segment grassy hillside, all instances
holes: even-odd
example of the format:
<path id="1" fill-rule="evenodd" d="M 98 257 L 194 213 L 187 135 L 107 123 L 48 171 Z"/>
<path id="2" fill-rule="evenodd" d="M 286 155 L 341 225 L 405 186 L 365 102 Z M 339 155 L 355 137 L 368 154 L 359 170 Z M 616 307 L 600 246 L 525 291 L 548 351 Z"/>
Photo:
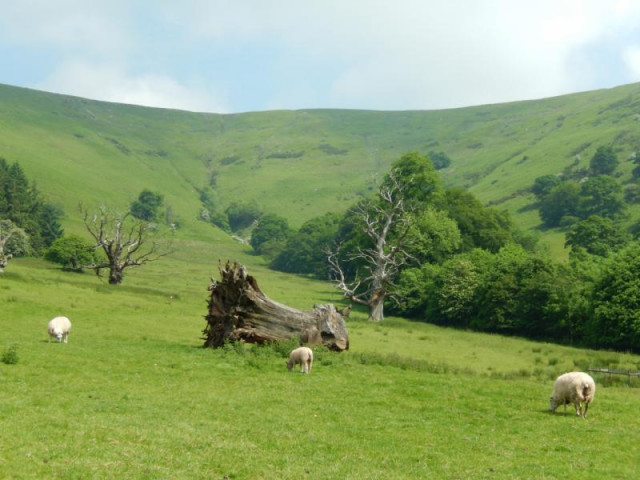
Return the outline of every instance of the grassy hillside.
<path id="1" fill-rule="evenodd" d="M 324 212 L 342 210 L 370 188 L 373 177 L 385 174 L 391 162 L 407 151 L 444 151 L 453 161 L 451 167 L 441 172 L 448 185 L 468 188 L 483 201 L 510 210 L 522 228 L 536 228 L 540 222 L 536 211 L 531 208 L 534 198 L 526 192 L 537 176 L 561 172 L 567 165 L 586 166 L 599 145 L 613 144 L 619 153 L 621 182 L 629 178 L 632 164 L 627 157 L 640 148 L 640 83 L 627 86 L 548 99 L 450 110 L 391 112 L 332 110 L 278 111 L 225 115 L 156 109 L 105 103 L 0 85 L 0 155 L 10 161 L 18 161 L 51 200 L 63 206 L 69 215 L 67 222 L 73 227 L 77 203 L 129 203 L 144 187 L 163 192 L 173 211 L 191 228 L 201 229 L 194 224 L 200 209 L 197 190 L 208 184 L 212 172 L 216 177 L 216 193 L 222 209 L 232 201 L 256 200 L 268 211 L 287 216 L 293 226 Z M 637 220 L 640 211 L 633 211 L 629 222 Z"/>
<path id="2" fill-rule="evenodd" d="M 540 101 L 437 112 L 296 111 L 231 115 L 199 114 L 109 104 L 0 86 L 0 156 L 20 163 L 47 198 L 66 209 L 65 230 L 82 232 L 76 205 L 103 203 L 125 206 L 144 188 L 164 193 L 165 201 L 182 221 L 173 255 L 137 270 L 128 270 L 123 284 L 114 288 L 93 275 L 68 273 L 40 259 L 14 258 L 0 280 L 0 359 L 14 350 L 18 360 L 0 363 L 0 478 L 271 479 L 558 478 L 635 478 L 637 467 L 637 384 L 596 375 L 598 390 L 586 422 L 573 415 L 549 415 L 546 411 L 554 377 L 567 370 L 600 367 L 640 369 L 639 355 L 593 351 L 449 329 L 391 318 L 380 325 L 366 323 L 366 313 L 355 309 L 348 324 L 351 348 L 341 355 L 317 349 L 314 371 L 308 376 L 286 371 L 282 351 L 275 349 L 230 348 L 214 351 L 200 349 L 209 279 L 217 276 L 217 261 L 234 258 L 246 264 L 269 297 L 302 310 L 315 303 L 342 303 L 342 297 L 326 283 L 267 270 L 263 260 L 222 232 L 199 221 L 198 189 L 207 184 L 212 171 L 218 172 L 216 189 L 221 203 L 255 198 L 268 210 L 288 216 L 294 225 L 325 211 L 343 208 L 367 190 L 372 175 L 381 175 L 395 158 L 409 149 L 445 151 L 454 163 L 444 174 L 448 184 L 468 186 L 486 202 L 495 201 L 513 211 L 525 226 L 536 227 L 528 195 L 517 193 L 541 174 L 557 172 L 579 158 L 585 164 L 597 145 L 614 141 L 623 158 L 637 147 L 634 111 L 640 84 L 611 90 Z M 71 317 L 73 328 L 68 346 L 47 343 L 46 322 L 60 313 Z"/>

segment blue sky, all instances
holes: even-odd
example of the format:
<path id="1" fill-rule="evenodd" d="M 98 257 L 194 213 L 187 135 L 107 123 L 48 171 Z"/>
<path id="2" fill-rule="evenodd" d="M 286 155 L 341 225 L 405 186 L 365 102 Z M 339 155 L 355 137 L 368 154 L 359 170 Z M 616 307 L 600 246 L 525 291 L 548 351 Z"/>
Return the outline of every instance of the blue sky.
<path id="1" fill-rule="evenodd" d="M 568 93 L 609 87 L 640 81 L 640 0 L 279 0 L 0 0 L 0 83 L 115 102 L 207 112 L 228 113 L 277 109 L 340 108 L 383 110 L 429 110 L 548 97 Z"/>

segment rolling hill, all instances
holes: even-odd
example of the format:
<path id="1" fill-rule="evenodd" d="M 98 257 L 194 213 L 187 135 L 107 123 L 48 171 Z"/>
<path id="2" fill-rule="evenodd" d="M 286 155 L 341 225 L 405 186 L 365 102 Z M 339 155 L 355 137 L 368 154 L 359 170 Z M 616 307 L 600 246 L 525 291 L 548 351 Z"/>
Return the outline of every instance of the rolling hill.
<path id="1" fill-rule="evenodd" d="M 301 110 L 230 114 L 198 113 L 115 104 L 0 85 L 0 158 L 19 163 L 49 200 L 65 209 L 65 228 L 78 229 L 77 203 L 127 205 L 144 187 L 165 194 L 165 202 L 186 228 L 201 231 L 199 189 L 212 184 L 221 209 L 234 201 L 258 201 L 265 210 L 285 216 L 295 228 L 308 219 L 328 211 L 341 211 L 368 192 L 375 177 L 381 177 L 395 159 L 409 150 L 445 152 L 452 160 L 450 167 L 440 172 L 448 185 L 466 187 L 484 202 L 511 211 L 518 225 L 534 230 L 541 223 L 528 190 L 537 176 L 561 173 L 566 167 L 585 168 L 598 145 L 614 145 L 621 161 L 620 182 L 628 181 L 633 164 L 627 159 L 640 148 L 640 83 L 620 87 L 533 101 L 434 111 L 407 111 Z M 640 210 L 635 210 L 629 221 L 637 221 Z M 548 239 L 559 234 L 547 231 Z"/>
<path id="2" fill-rule="evenodd" d="M 564 371 L 597 367 L 636 371 L 640 366 L 638 354 L 590 350 L 442 327 L 390 317 L 381 324 L 367 322 L 365 312 L 355 307 L 348 322 L 351 349 L 339 354 L 317 348 L 312 376 L 286 372 L 284 356 L 275 347 L 255 348 L 238 344 L 215 350 L 201 348 L 208 286 L 218 261 L 233 258 L 246 264 L 268 296 L 294 308 L 307 309 L 314 303 L 342 303 L 345 298 L 327 282 L 269 270 L 264 259 L 199 218 L 199 191 L 215 177 L 215 191 L 222 207 L 234 201 L 254 200 L 297 225 L 316 214 L 344 208 L 370 188 L 372 176 L 380 175 L 406 150 L 445 151 L 454 162 L 443 174 L 447 184 L 467 187 L 485 202 L 509 209 L 524 228 L 537 228 L 539 221 L 527 189 L 538 175 L 557 173 L 576 162 L 584 167 L 599 144 L 614 144 L 622 160 L 638 149 L 639 85 L 537 101 L 434 112 L 295 111 L 222 115 L 193 113 L 110 104 L 0 85 L 0 157 L 20 164 L 47 199 L 65 208 L 64 230 L 85 233 L 76 204 L 127 205 L 145 187 L 165 194 L 165 202 L 181 221 L 175 253 L 142 269 L 131 269 L 124 283 L 116 287 L 93 275 L 67 272 L 40 258 L 15 258 L 0 279 L 0 420 L 0 478 L 171 478 L 394 479 L 417 478 L 565 478 L 580 470 L 581 479 L 633 478 L 637 471 L 637 378 L 595 374 L 599 390 L 588 420 L 547 412 L 553 379 Z M 62 313 L 73 320 L 69 344 L 47 343 L 47 320 Z M 620 182 L 629 179 L 632 162 L 622 162 Z M 581 442 L 578 456 L 568 438 Z"/>

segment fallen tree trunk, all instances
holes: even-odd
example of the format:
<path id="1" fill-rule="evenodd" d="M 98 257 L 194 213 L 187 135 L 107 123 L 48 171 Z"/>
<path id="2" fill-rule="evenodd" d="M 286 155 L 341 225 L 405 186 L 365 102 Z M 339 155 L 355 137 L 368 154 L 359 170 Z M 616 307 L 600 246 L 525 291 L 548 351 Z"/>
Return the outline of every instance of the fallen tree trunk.
<path id="1" fill-rule="evenodd" d="M 271 300 L 259 288 L 256 279 L 248 274 L 245 266 L 235 262 L 231 265 L 228 261 L 224 268 L 220 267 L 221 281 L 213 281 L 209 287 L 210 295 L 208 306 L 207 325 L 203 331 L 205 338 L 204 347 L 220 347 L 229 342 L 261 343 L 286 340 L 296 338 L 302 343 L 312 345 L 320 343 L 333 350 L 342 351 L 349 348 L 348 336 L 344 320 L 332 304 L 322 305 L 315 305 L 312 311 L 301 311 Z"/>

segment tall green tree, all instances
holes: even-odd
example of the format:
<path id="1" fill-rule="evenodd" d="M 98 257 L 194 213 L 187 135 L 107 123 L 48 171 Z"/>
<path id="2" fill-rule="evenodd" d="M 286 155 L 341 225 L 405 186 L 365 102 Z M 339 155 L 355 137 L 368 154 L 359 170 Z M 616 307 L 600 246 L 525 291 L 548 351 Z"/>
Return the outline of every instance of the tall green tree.
<path id="1" fill-rule="evenodd" d="M 441 194 L 443 190 L 443 185 L 440 176 L 434 167 L 429 157 L 416 152 L 409 152 L 401 157 L 392 164 L 392 174 L 386 174 L 382 187 L 397 195 L 402 196 L 403 202 L 408 207 L 414 208 L 412 205 L 425 205 L 433 201 L 437 195 Z M 397 186 L 392 184 L 397 182 Z"/>
<path id="2" fill-rule="evenodd" d="M 138 199 L 132 202 L 130 208 L 131 214 L 137 219 L 145 221 L 156 221 L 159 214 L 159 210 L 164 201 L 164 196 L 161 194 L 153 192 L 145 188 L 139 195 Z"/>
<path id="3" fill-rule="evenodd" d="M 256 253 L 260 255 L 268 255 L 273 257 L 284 248 L 288 238 L 292 235 L 292 231 L 288 224 L 287 219 L 275 214 L 265 214 L 260 219 L 252 232 L 250 243 Z"/>
<path id="4" fill-rule="evenodd" d="M 571 229 L 566 235 L 565 247 L 570 247 L 574 254 L 578 249 L 582 249 L 591 254 L 605 257 L 614 252 L 618 251 L 631 240 L 631 237 L 621 225 L 616 223 L 610 219 L 601 217 L 596 215 L 592 215 L 586 219 L 574 224 Z"/>
<path id="5" fill-rule="evenodd" d="M 471 193 L 459 188 L 453 188 L 446 191 L 442 199 L 438 201 L 438 207 L 445 211 L 449 217 L 457 223 L 462 239 L 461 250 L 468 251 L 474 248 L 482 248 L 492 252 L 496 252 L 505 245 L 513 241 L 513 225 L 508 213 L 504 211 L 499 211 L 493 208 L 487 208 Z"/>
<path id="6" fill-rule="evenodd" d="M 580 190 L 579 213 L 581 218 L 586 218 L 592 215 L 597 215 L 606 218 L 614 219 L 619 218 L 625 213 L 626 205 L 623 199 L 622 188 L 613 177 L 605 175 L 601 175 L 590 178 L 581 185 Z"/>
<path id="7" fill-rule="evenodd" d="M 31 184 L 18 163 L 8 164 L 6 160 L 0 158 L 0 218 L 11 220 L 16 226 L 22 229 L 28 234 L 30 241 L 30 247 L 33 252 L 38 253 L 45 247 L 49 245 L 63 233 L 59 222 L 62 212 L 43 200 L 35 185 Z"/>
<path id="8" fill-rule="evenodd" d="M 640 242 L 634 242 L 614 257 L 602 276 L 595 286 L 593 298 L 593 314 L 587 330 L 587 338 L 592 345 L 602 348 L 613 348 L 619 350 L 631 350 L 640 353 Z"/>
<path id="9" fill-rule="evenodd" d="M 555 187 L 540 201 L 539 214 L 543 222 L 546 227 L 557 227 L 570 218 L 575 219 L 579 219 L 580 195 L 580 186 L 577 182 L 571 181 L 566 181 Z"/>
<path id="10" fill-rule="evenodd" d="M 547 338 L 557 336 L 558 319 L 552 313 L 558 310 L 547 308 L 556 301 L 556 292 L 559 282 L 559 277 L 556 265 L 548 258 L 541 255 L 527 252 L 519 246 L 508 245 L 494 255 L 487 271 L 483 274 L 475 299 L 477 307 L 476 314 L 471 324 L 476 329 L 511 334 L 520 334 L 532 338 Z"/>
<path id="11" fill-rule="evenodd" d="M 342 216 L 336 213 L 329 213 L 322 216 L 314 218 L 304 223 L 297 232 L 293 233 L 288 239 L 284 248 L 272 261 L 271 267 L 277 270 L 293 273 L 312 274 L 319 278 L 327 278 L 329 274 L 326 252 L 333 245 L 338 233 L 338 229 Z"/>
<path id="12" fill-rule="evenodd" d="M 532 191 L 538 200 L 540 200 L 550 193 L 552 189 L 553 189 L 563 182 L 559 176 L 549 174 L 551 175 L 546 175 L 536 178 L 532 187 Z"/>
<path id="13" fill-rule="evenodd" d="M 599 146 L 590 162 L 590 169 L 597 175 L 612 175 L 616 169 L 619 162 L 616 153 L 612 146 Z"/>

